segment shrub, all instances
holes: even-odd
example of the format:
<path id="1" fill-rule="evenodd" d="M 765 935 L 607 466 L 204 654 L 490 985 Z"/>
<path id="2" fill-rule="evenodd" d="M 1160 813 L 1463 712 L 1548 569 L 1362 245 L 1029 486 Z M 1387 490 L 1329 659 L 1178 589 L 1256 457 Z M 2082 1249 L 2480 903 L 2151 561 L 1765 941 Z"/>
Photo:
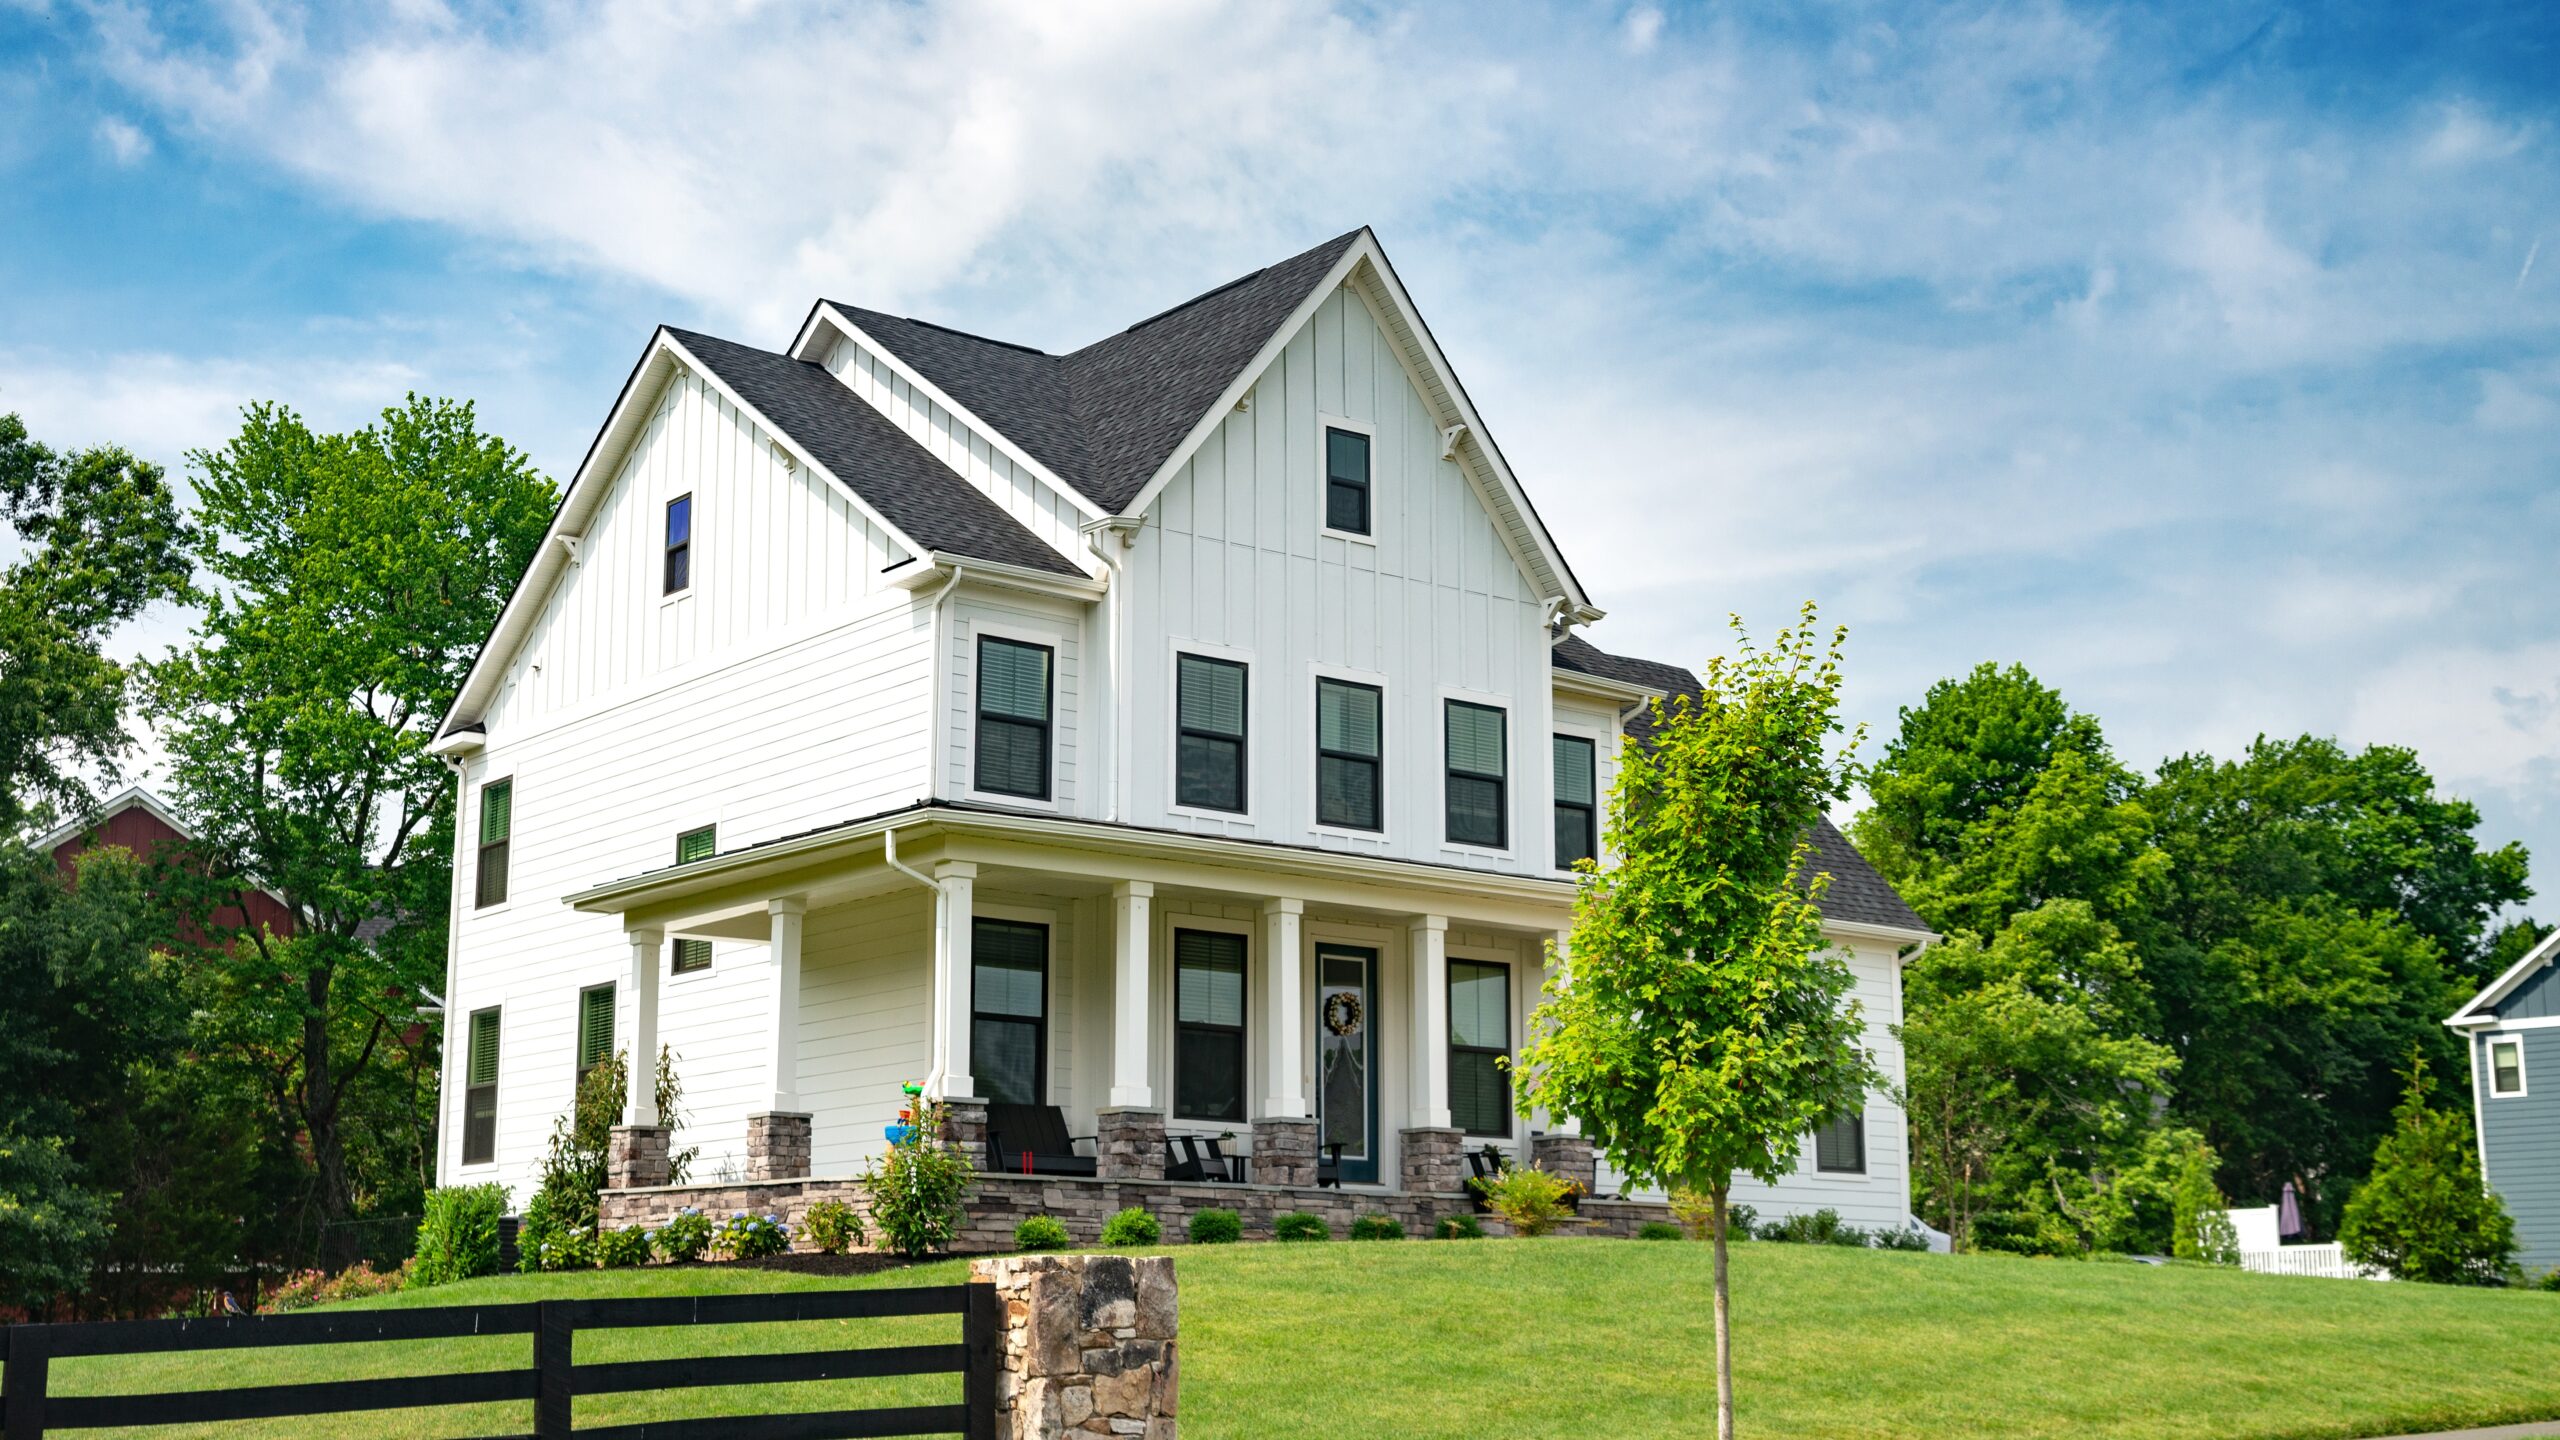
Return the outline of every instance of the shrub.
<path id="1" fill-rule="evenodd" d="M 1322 1241 L 1331 1239 L 1330 1227 L 1320 1216 L 1304 1212 L 1287 1212 L 1276 1216 L 1273 1223 L 1274 1238 L 1281 1242 Z"/>
<path id="2" fill-rule="evenodd" d="M 1071 1238 L 1064 1224 L 1054 1217 L 1042 1213 L 1025 1217 L 1014 1229 L 1014 1243 L 1018 1250 L 1029 1252 L 1063 1250 L 1071 1244 Z"/>
<path id="3" fill-rule="evenodd" d="M 1349 1238 L 1355 1241 L 1386 1240 L 1401 1240 L 1406 1238 L 1406 1231 L 1400 1222 L 1387 1214 L 1369 1214 L 1356 1217 L 1349 1228 Z"/>
<path id="4" fill-rule="evenodd" d="M 1483 1228 L 1474 1215 L 1470 1214 L 1444 1216 L 1436 1226 L 1434 1232 L 1436 1238 L 1444 1240 L 1477 1239 L 1484 1238 Z"/>
<path id="5" fill-rule="evenodd" d="M 426 1194 L 417 1240 L 413 1283 L 425 1287 L 499 1272 L 500 1224 L 508 1200 L 504 1189 L 494 1183 L 474 1186 L 436 1188 Z"/>
<path id="6" fill-rule="evenodd" d="M 1928 1236 L 1913 1225 L 1880 1227 L 1871 1233 L 1870 1242 L 1874 1248 L 1882 1250 L 1923 1252 L 1930 1249 Z"/>
<path id="7" fill-rule="evenodd" d="M 2401 1280 L 2488 1285 L 2504 1283 L 2517 1251 L 2513 1221 L 2497 1194 L 2484 1188 L 2470 1121 L 2456 1110 L 2436 1109 L 2429 1103 L 2434 1084 L 2423 1059 L 2413 1053 L 2402 1100 L 2393 1112 L 2393 1127 L 2378 1144 L 2369 1178 L 2348 1197 L 2338 1234 L 2345 1256 L 2354 1263 L 2384 1270 Z"/>
<path id="8" fill-rule="evenodd" d="M 1664 1221 L 1647 1221 L 1639 1229 L 1635 1238 L 1642 1240 L 1680 1241 L 1686 1238 L 1686 1233 L 1680 1225 Z"/>
<path id="9" fill-rule="evenodd" d="M 575 1265 L 591 1264 L 598 1221 L 598 1198 L 607 1178 L 612 1128 L 623 1123 L 627 1097 L 628 1056 L 619 1051 L 588 1069 L 579 1079 L 570 1113 L 557 1119 L 543 1160 L 538 1190 L 527 1206 L 519 1240 L 519 1270 L 575 1268 L 570 1262 L 583 1244 L 588 1254 Z M 681 1125 L 682 1084 L 675 1073 L 673 1052 L 662 1045 L 656 1061 L 655 1094 L 660 1124 L 672 1128 Z M 669 1183 L 685 1181 L 696 1150 L 688 1149 L 669 1156 Z"/>
<path id="10" fill-rule="evenodd" d="M 1195 1213 L 1188 1225 L 1189 1239 L 1196 1244 L 1229 1244 L 1238 1242 L 1242 1238 L 1243 1228 L 1239 1213 L 1230 1209 L 1208 1208 Z"/>
<path id="11" fill-rule="evenodd" d="M 1823 1244 L 1850 1247 L 1863 1247 L 1867 1242 L 1865 1231 L 1844 1223 L 1836 1210 L 1827 1207 L 1808 1213 L 1799 1212 L 1759 1227 L 1758 1239 L 1783 1243 Z"/>
<path id="12" fill-rule="evenodd" d="M 1569 1215 L 1564 1203 L 1568 1183 L 1558 1176 L 1532 1168 L 1508 1168 L 1477 1186 L 1488 1208 L 1510 1225 L 1516 1235 L 1539 1236 L 1551 1231 Z"/>
<path id="13" fill-rule="evenodd" d="M 361 1262 L 333 1276 L 316 1269 L 299 1271 L 267 1292 L 259 1306 L 260 1313 L 282 1313 L 316 1305 L 397 1292 L 409 1281 L 406 1269 L 379 1271 Z"/>
<path id="14" fill-rule="evenodd" d="M 649 1233 L 644 1227 L 631 1226 L 600 1231 L 597 1238 L 596 1251 L 598 1263 L 605 1268 L 630 1268 L 647 1264 L 653 1255 Z"/>
<path id="15" fill-rule="evenodd" d="M 790 1230 L 777 1215 L 756 1215 L 741 1210 L 719 1225 L 715 1235 L 715 1250 L 733 1260 L 755 1259 L 782 1253 L 789 1248 Z"/>
<path id="16" fill-rule="evenodd" d="M 1675 1222 L 1681 1226 L 1690 1240 L 1704 1241 L 1711 1238 L 1713 1208 L 1711 1200 L 1705 1193 L 1676 1187 L 1669 1193 L 1668 1202 Z M 1727 1201 L 1728 1241 L 1749 1240 L 1755 1236 L 1757 1225 L 1756 1209 L 1752 1205 Z"/>
<path id="17" fill-rule="evenodd" d="M 1101 1235 L 1101 1243 L 1108 1247 L 1152 1246 L 1160 1243 L 1162 1237 L 1161 1224 L 1144 1208 L 1132 1206 L 1117 1213 L 1106 1222 Z"/>
<path id="18" fill-rule="evenodd" d="M 283 1313 L 319 1304 L 329 1278 L 324 1272 L 316 1269 L 297 1271 L 266 1292 L 258 1307 L 259 1313 Z"/>
<path id="19" fill-rule="evenodd" d="M 866 1242 L 866 1232 L 859 1213 L 843 1200 L 823 1199 L 810 1204 L 803 1213 L 802 1232 L 821 1252 L 832 1255 L 841 1253 Z"/>
<path id="20" fill-rule="evenodd" d="M 2547 1292 L 2560 1292 L 2560 1266 L 2543 1272 L 2534 1283 L 2534 1288 Z"/>
<path id="21" fill-rule="evenodd" d="M 2229 1219 L 2228 1202 L 2213 1180 L 2219 1159 L 2209 1145 L 2199 1140 L 2182 1158 L 2173 1190 L 2173 1231 L 2171 1252 L 2174 1258 L 2194 1260 L 2217 1266 L 2238 1266 L 2239 1260 L 2236 1230 Z"/>
<path id="22" fill-rule="evenodd" d="M 594 1261 L 594 1218 L 592 1210 L 582 1223 L 564 1213 L 575 1209 L 575 1198 L 548 1187 L 537 1191 L 520 1222 L 517 1235 L 519 1272 L 531 1273 L 589 1267 Z"/>
<path id="23" fill-rule="evenodd" d="M 963 1221 L 962 1203 L 975 1169 L 967 1154 L 942 1140 L 943 1108 L 935 1103 L 918 1103 L 909 1136 L 895 1144 L 861 1178 L 869 1199 L 871 1222 L 891 1248 L 912 1259 L 949 1245 Z"/>
<path id="24" fill-rule="evenodd" d="M 685 1207 L 652 1232 L 653 1243 L 659 1256 L 670 1263 L 681 1263 L 699 1259 L 709 1247 L 713 1236 L 713 1223 L 695 1207 Z"/>

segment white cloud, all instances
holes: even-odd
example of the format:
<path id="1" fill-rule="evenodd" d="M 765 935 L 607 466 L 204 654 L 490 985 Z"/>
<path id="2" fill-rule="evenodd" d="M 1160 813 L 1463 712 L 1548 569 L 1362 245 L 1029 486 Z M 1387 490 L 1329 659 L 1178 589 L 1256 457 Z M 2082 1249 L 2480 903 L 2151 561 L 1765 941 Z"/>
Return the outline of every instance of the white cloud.
<path id="1" fill-rule="evenodd" d="M 149 136 L 127 120 L 114 116 L 101 117 L 96 130 L 97 137 L 115 163 L 123 167 L 133 166 L 149 156 L 153 147 Z"/>
<path id="2" fill-rule="evenodd" d="M 312 423 L 330 428 L 360 426 L 419 382 L 418 371 L 397 362 L 354 362 L 340 355 L 275 361 L 207 360 L 162 352 L 122 352 L 83 357 L 0 350 L 0 412 L 18 413 L 33 436 L 60 451 L 112 443 L 179 474 L 189 449 L 216 445 L 237 429 L 241 408 L 251 401 L 285 398 Z"/>
<path id="3" fill-rule="evenodd" d="M 1651 5 L 1638 5 L 1628 12 L 1622 22 L 1622 35 L 1623 43 L 1628 52 L 1638 54 L 1651 50 L 1660 36 L 1665 17 L 1661 10 Z"/>
<path id="4" fill-rule="evenodd" d="M 2560 779 L 2560 642 L 2544 642 L 2507 649 L 2456 647 L 2412 655 L 2368 677 L 2357 688 L 2344 733 L 2353 740 L 2415 746 L 2441 777 L 2458 787 L 2477 786 L 2520 791 Z"/>

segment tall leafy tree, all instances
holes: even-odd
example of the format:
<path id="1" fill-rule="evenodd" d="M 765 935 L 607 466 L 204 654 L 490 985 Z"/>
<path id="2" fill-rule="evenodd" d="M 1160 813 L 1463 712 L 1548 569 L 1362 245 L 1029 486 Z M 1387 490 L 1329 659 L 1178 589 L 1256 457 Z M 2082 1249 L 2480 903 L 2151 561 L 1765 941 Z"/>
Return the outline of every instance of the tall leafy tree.
<path id="1" fill-rule="evenodd" d="M 478 430 L 471 406 L 413 396 L 362 431 L 327 435 L 278 405 L 253 405 L 225 447 L 192 455 L 202 532 L 195 555 L 207 578 L 203 617 L 189 644 L 152 669 L 150 707 L 172 756 L 175 792 L 199 824 L 207 875 L 251 875 L 292 909 L 298 933 L 221 935 L 206 959 L 217 981 L 201 1037 L 211 1049 L 257 1077 L 279 1116 L 309 1147 L 318 1216 L 342 1222 L 358 1207 L 367 1174 L 416 1174 L 416 1165 L 350 1164 L 350 1105 L 381 1077 L 388 1055 L 434 1046 L 434 1034 L 414 1024 L 416 1003 L 440 981 L 452 851 L 451 774 L 424 748 L 548 523 L 556 492 L 519 451 Z M 352 1127 L 365 1138 L 387 1128 L 415 1146 L 406 1118 L 393 1125 Z"/>
<path id="2" fill-rule="evenodd" d="M 1733 1435 L 1728 1199 L 1737 1172 L 1774 1182 L 1792 1169 L 1803 1135 L 1861 1102 L 1879 1078 L 1865 1050 L 1848 970 L 1826 947 L 1818 906 L 1822 879 L 1803 884 L 1807 829 L 1846 788 L 1846 761 L 1827 752 L 1837 721 L 1840 632 L 1822 643 L 1810 605 L 1799 623 L 1759 650 L 1743 638 L 1736 657 L 1711 663 L 1698 694 L 1658 703 L 1651 744 L 1628 755 L 1608 804 L 1613 867 L 1581 876 L 1574 927 L 1520 1059 L 1519 1105 L 1573 1118 L 1629 1180 L 1707 1196 L 1711 1217 L 1719 1436 Z"/>

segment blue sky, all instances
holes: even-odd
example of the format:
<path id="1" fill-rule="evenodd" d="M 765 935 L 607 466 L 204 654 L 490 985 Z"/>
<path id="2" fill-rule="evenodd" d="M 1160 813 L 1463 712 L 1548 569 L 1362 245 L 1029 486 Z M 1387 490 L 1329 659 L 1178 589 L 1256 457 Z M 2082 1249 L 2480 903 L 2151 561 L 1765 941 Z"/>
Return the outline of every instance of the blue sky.
<path id="1" fill-rule="evenodd" d="M 58 445 L 118 441 L 169 464 L 224 437 L 242 401 L 267 397 L 351 425 L 412 388 L 464 397 L 557 477 L 572 469 L 652 325 L 667 320 L 778 346 L 818 293 L 1054 348 L 1076 345 L 1356 223 L 1373 225 L 1609 619 L 1600 644 L 1693 664 L 1721 647 L 1728 611 L 1766 631 L 1809 597 L 1852 628 L 1852 708 L 1881 730 L 1933 680 L 1985 659 L 2022 662 L 2101 718 L 2129 761 L 2307 731 L 2416 746 L 2448 787 L 2481 803 L 2486 838 L 2560 847 L 2560 252 L 2560 20 L 2529 5 L 1791 7 L 1255 5 L 449 6 L 423 1 L 311 10 L 240 0 L 189 10 L 0 0 L 0 402 Z"/>

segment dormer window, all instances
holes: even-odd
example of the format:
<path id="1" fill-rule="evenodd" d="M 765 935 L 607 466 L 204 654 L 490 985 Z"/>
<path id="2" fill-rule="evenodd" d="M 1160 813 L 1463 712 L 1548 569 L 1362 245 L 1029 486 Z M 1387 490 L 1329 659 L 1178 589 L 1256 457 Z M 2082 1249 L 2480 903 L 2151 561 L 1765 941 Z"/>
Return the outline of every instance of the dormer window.
<path id="1" fill-rule="evenodd" d="M 687 493 L 669 502 L 666 509 L 663 579 L 663 594 L 671 596 L 687 591 L 690 586 L 691 495 Z"/>
<path id="2" fill-rule="evenodd" d="M 1325 528 L 1338 532 L 1366 536 L 1372 533 L 1371 439 L 1366 433 L 1329 426 L 1325 432 L 1326 469 Z"/>

